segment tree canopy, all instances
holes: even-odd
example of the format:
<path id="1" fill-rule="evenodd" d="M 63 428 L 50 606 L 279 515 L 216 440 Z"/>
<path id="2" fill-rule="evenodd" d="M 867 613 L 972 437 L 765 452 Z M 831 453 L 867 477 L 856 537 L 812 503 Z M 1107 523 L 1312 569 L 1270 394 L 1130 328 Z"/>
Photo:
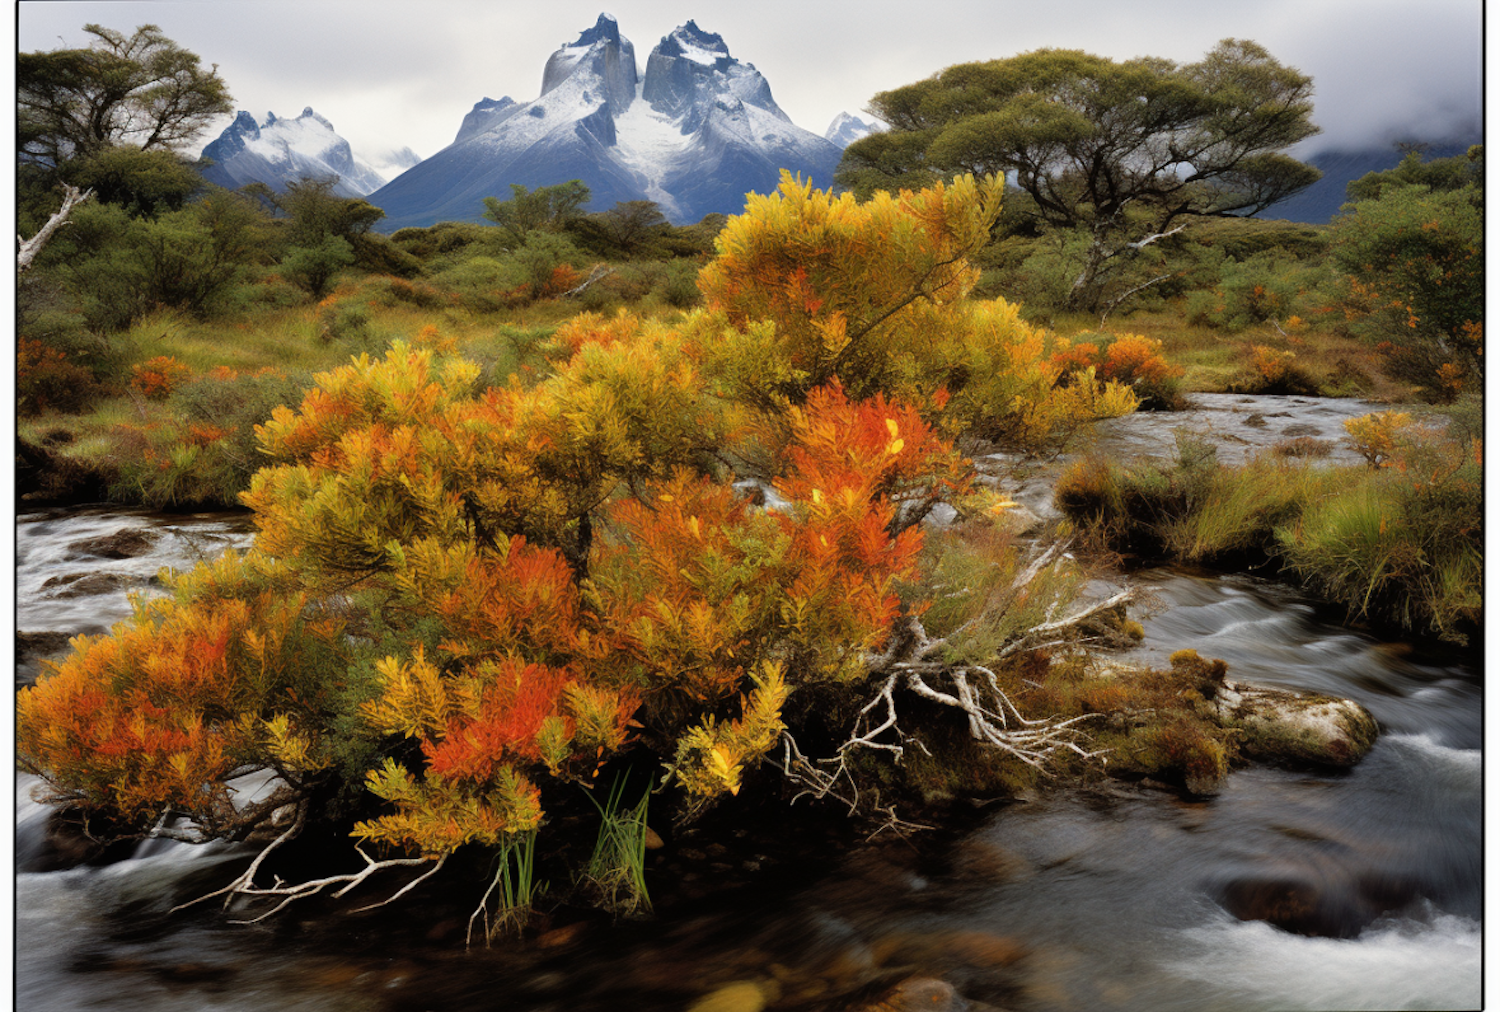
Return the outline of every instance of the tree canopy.
<path id="1" fill-rule="evenodd" d="M 516 245 L 524 244 L 529 232 L 540 230 L 556 231 L 581 214 L 581 210 L 591 199 L 591 190 L 580 180 L 575 179 L 561 184 L 538 187 L 532 191 L 520 184 L 511 184 L 512 197 L 504 202 L 495 197 L 484 197 L 485 210 L 483 217 L 501 227 Z"/>
<path id="2" fill-rule="evenodd" d="M 18 145 L 22 158 L 55 168 L 72 159 L 89 157 L 116 145 L 127 145 L 143 151 L 174 150 L 193 138 L 215 115 L 232 111 L 232 98 L 215 65 L 205 70 L 198 56 L 169 40 L 156 25 L 142 25 L 131 36 L 91 23 L 83 29 L 95 38 L 88 48 L 19 54 L 17 61 Z"/>
<path id="3" fill-rule="evenodd" d="M 1044 49 L 1005 59 L 953 66 L 928 79 L 876 95 L 869 108 L 892 127 L 848 146 L 836 180 L 863 195 L 878 189 L 920 185 L 962 173 L 1003 173 L 1025 196 L 1022 213 L 1044 227 L 1090 230 L 1094 239 L 1076 285 L 1077 303 L 1093 305 L 1097 277 L 1109 259 L 1141 248 L 1187 217 L 1243 215 L 1259 212 L 1318 180 L 1318 171 L 1284 154 L 1284 149 L 1318 131 L 1311 121 L 1312 81 L 1251 41 L 1223 40 L 1199 62 L 1183 65 L 1148 56 L 1118 63 L 1079 51 Z"/>

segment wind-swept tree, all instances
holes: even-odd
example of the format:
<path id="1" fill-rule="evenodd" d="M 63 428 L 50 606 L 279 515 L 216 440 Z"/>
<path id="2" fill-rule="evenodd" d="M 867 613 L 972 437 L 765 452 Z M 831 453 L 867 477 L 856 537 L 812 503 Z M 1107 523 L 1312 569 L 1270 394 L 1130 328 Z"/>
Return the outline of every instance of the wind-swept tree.
<path id="1" fill-rule="evenodd" d="M 869 109 L 892 126 L 848 146 L 836 180 L 860 194 L 902 186 L 921 186 L 962 173 L 1007 175 L 1026 197 L 1021 212 L 1046 228 L 1083 231 L 1089 236 L 1068 301 L 1076 308 L 1097 309 L 1112 264 L 1175 231 L 1193 217 L 1255 214 L 1318 180 L 1318 171 L 1284 154 L 1284 149 L 1318 131 L 1311 121 L 1312 79 L 1280 63 L 1253 41 L 1223 40 L 1198 63 L 1182 65 L 1153 56 L 1120 62 L 1078 51 L 1045 49 L 1005 59 L 953 66 L 926 80 L 874 96 Z"/>
<path id="2" fill-rule="evenodd" d="M 90 157 L 112 146 L 127 145 L 141 151 L 175 150 L 197 135 L 214 116 L 232 111 L 232 98 L 215 65 L 205 71 L 198 56 L 168 39 L 156 25 L 143 25 L 129 35 L 91 23 L 83 30 L 95 38 L 88 48 L 19 54 L 17 62 L 18 148 L 23 160 L 53 167 L 73 159 Z"/>

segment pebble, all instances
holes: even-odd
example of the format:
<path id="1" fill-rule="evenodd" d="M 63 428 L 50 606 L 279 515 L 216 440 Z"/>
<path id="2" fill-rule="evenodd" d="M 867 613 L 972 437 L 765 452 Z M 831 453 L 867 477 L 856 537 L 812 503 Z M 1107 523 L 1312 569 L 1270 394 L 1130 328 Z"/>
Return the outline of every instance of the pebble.
<path id="1" fill-rule="evenodd" d="M 698 999 L 688 1007 L 688 1012 L 761 1012 L 768 1005 L 768 993 L 778 991 L 772 982 L 761 983 L 749 981 L 738 981 L 723 986 Z"/>

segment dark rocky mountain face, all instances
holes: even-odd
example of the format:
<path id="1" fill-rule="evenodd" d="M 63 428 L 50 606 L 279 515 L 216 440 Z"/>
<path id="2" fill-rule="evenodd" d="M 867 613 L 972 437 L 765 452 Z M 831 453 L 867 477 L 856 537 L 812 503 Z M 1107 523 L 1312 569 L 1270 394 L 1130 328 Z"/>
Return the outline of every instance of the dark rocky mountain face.
<path id="1" fill-rule="evenodd" d="M 748 191 L 767 192 L 776 187 L 784 168 L 827 188 L 842 153 L 839 146 L 793 124 L 774 101 L 768 81 L 752 66 L 733 57 L 722 37 L 688 22 L 661 40 L 648 56 L 644 77 L 639 74 L 634 48 L 613 18 L 602 14 L 594 26 L 552 54 L 545 63 L 541 94 L 531 102 L 483 99 L 465 118 L 454 142 L 367 198 L 387 212 L 382 228 L 429 225 L 441 220 L 481 220 L 484 196 L 508 197 L 512 182 L 532 188 L 581 178 L 592 190 L 591 210 L 603 210 L 622 200 L 654 200 L 672 222 L 687 223 L 714 212 L 738 213 Z"/>

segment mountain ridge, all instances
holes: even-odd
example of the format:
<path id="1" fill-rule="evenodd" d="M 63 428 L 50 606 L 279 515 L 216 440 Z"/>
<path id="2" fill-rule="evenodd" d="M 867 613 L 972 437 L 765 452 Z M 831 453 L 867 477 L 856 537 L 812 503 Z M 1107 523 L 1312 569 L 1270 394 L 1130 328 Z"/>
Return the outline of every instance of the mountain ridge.
<path id="1" fill-rule="evenodd" d="M 466 116 L 453 142 L 366 198 L 387 212 L 382 229 L 432 224 L 440 220 L 481 220 L 484 196 L 508 197 L 510 183 L 532 188 L 581 178 L 592 190 L 591 209 L 605 210 L 619 200 L 655 200 L 671 222 L 688 223 L 711 213 L 738 213 L 749 191 L 770 192 L 785 168 L 828 188 L 843 149 L 793 123 L 774 101 L 769 83 L 752 65 L 732 57 L 723 38 L 689 21 L 662 38 L 647 57 L 645 74 L 639 73 L 634 47 L 611 15 L 601 14 L 595 24 L 548 56 L 541 93 L 531 102 L 483 99 Z"/>

